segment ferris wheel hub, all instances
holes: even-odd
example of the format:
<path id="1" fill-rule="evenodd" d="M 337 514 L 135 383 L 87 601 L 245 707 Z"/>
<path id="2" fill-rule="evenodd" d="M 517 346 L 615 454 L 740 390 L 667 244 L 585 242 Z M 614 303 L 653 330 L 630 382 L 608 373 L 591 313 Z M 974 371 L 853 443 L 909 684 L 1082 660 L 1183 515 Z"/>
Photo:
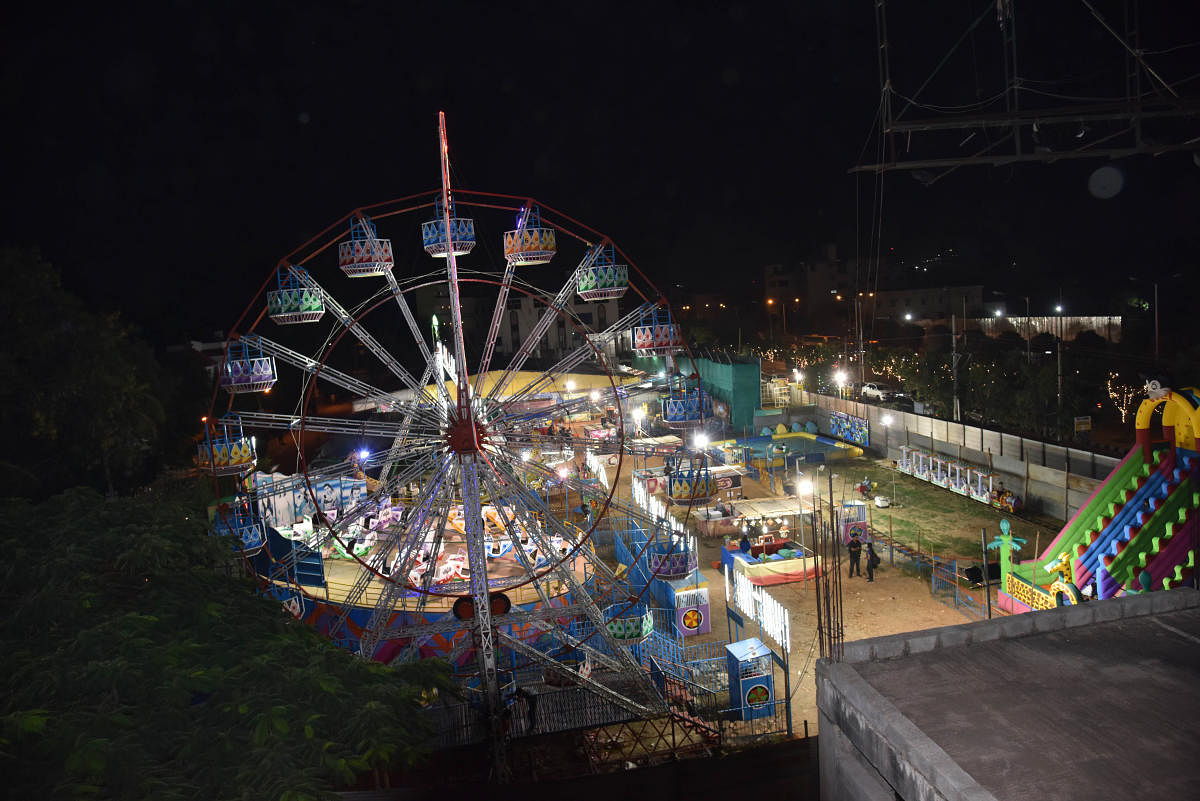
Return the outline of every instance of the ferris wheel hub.
<path id="1" fill-rule="evenodd" d="M 486 433 L 483 422 L 477 420 L 473 420 L 469 417 L 461 417 L 449 422 L 446 433 L 446 442 L 449 449 L 453 452 L 460 454 L 479 452 Z"/>

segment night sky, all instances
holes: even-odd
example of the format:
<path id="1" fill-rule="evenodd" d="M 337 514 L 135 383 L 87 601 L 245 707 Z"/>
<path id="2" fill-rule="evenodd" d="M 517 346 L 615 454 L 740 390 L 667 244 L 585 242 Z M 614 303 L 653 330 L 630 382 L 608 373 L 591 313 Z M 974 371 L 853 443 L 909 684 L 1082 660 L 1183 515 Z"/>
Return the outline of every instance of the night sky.
<path id="1" fill-rule="evenodd" d="M 467 189 L 531 195 L 610 235 L 661 286 L 680 282 L 698 291 L 724 286 L 773 262 L 796 264 L 829 240 L 852 259 L 870 225 L 875 177 L 846 174 L 867 146 L 863 161 L 874 161 L 871 125 L 879 100 L 873 3 L 863 0 L 762 4 L 567 3 L 176 2 L 145 5 L 26 4 L 8 14 L 4 33 L 5 187 L 1 243 L 36 246 L 63 271 L 67 286 L 102 308 L 116 308 L 154 337 L 174 341 L 228 327 L 276 259 L 352 208 L 437 187 L 436 113 L 446 111 L 457 180 Z M 929 186 L 902 171 L 884 177 L 883 244 L 912 259 L 952 246 L 968 256 L 961 283 L 987 282 L 1050 296 L 1063 283 L 1081 295 L 1079 312 L 1109 312 L 1106 288 L 1128 289 L 1128 278 L 1194 271 L 1200 249 L 1200 170 L 1189 152 L 1122 160 L 1125 189 L 1109 201 L 1088 195 L 1087 178 L 1103 161 L 963 168 Z M 1050 95 L 1109 96 L 1120 92 L 1121 50 L 1080 3 L 1017 3 L 1022 72 L 1040 92 L 1027 103 L 1061 103 Z M 986 3 L 890 3 L 893 83 L 909 97 Z M 1143 48 L 1170 51 L 1147 57 L 1184 96 L 1200 94 L 1200 30 L 1192 0 L 1143 3 Z M 999 41 L 993 13 L 918 99 L 932 105 L 966 105 L 999 92 Z M 1176 141 L 1200 134 L 1200 117 L 1161 131 Z M 1119 22 L 1122 3 L 1106 0 L 1093 5 Z"/>

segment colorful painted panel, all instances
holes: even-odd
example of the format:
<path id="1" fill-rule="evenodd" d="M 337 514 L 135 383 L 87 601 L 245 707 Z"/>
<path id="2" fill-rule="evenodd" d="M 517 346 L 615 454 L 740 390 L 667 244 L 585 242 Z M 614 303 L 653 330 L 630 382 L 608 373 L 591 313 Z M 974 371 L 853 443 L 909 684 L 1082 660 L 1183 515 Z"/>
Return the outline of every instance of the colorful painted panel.
<path id="1" fill-rule="evenodd" d="M 833 410 L 830 414 L 830 423 L 831 435 L 835 438 L 864 447 L 869 447 L 869 424 L 867 419 L 856 417 Z"/>

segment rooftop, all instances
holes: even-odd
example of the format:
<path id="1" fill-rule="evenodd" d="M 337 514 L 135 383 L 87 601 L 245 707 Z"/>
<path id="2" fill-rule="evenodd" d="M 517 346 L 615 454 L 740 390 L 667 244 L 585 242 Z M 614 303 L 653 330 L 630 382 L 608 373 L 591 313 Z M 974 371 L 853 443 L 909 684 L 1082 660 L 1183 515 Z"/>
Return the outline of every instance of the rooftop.
<path id="1" fill-rule="evenodd" d="M 823 788 L 826 783 L 826 736 L 834 753 L 839 735 L 855 747 L 862 772 L 844 770 L 829 779 L 832 798 L 920 798 L 1023 799 L 1047 795 L 1097 799 L 1140 797 L 1183 797 L 1200 782 L 1200 762 L 1194 755 L 1200 740 L 1200 592 L 1179 589 L 846 644 L 842 663 L 823 662 L 818 669 Z"/>

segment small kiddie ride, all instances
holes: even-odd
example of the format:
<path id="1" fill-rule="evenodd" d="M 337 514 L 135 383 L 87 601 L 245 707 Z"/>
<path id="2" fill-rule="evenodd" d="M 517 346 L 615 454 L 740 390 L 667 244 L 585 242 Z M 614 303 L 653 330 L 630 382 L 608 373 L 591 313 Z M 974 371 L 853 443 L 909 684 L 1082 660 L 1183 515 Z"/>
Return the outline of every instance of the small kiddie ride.
<path id="1" fill-rule="evenodd" d="M 854 488 L 864 500 L 869 499 L 877 485 L 876 483 L 870 481 L 868 477 L 864 477 L 864 479 Z"/>

